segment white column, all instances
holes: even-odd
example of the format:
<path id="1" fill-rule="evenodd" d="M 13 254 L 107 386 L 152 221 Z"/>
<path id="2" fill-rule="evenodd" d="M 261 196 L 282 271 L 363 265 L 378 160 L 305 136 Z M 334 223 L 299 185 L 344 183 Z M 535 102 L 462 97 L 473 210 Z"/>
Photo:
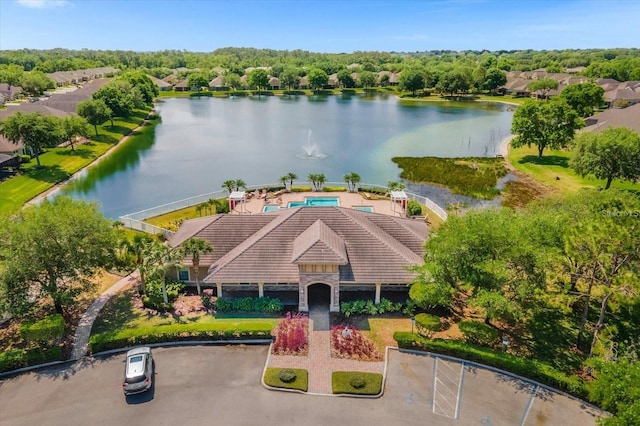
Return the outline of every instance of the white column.
<path id="1" fill-rule="evenodd" d="M 338 312 L 340 311 L 339 298 L 339 284 L 336 284 L 332 286 L 331 293 L 332 291 L 331 299 L 330 312 Z"/>
<path id="2" fill-rule="evenodd" d="M 260 298 L 264 297 L 264 283 L 260 282 L 258 284 L 259 296 Z"/>
<path id="3" fill-rule="evenodd" d="M 379 304 L 380 303 L 381 289 L 381 283 L 375 283 L 375 304 Z"/>
<path id="4" fill-rule="evenodd" d="M 299 311 L 302 312 L 307 312 L 308 310 L 307 297 L 307 292 L 305 287 L 301 284 L 299 284 Z"/>
<path id="5" fill-rule="evenodd" d="M 217 284 L 216 282 L 217 296 L 218 297 L 222 297 L 222 283 L 218 282 Z"/>

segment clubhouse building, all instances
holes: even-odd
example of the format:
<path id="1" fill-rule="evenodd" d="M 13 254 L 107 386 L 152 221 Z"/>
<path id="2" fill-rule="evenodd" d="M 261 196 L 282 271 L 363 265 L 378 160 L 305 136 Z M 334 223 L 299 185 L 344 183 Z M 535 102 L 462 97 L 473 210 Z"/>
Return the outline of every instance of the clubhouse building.
<path id="1" fill-rule="evenodd" d="M 256 214 L 223 214 L 187 220 L 168 241 L 175 248 L 191 237 L 203 239 L 213 247 L 213 253 L 200 255 L 199 274 L 202 287 L 215 289 L 216 296 L 265 296 L 278 297 L 286 303 L 297 304 L 299 311 L 307 311 L 311 303 L 327 303 L 331 312 L 338 312 L 340 300 L 371 299 L 378 303 L 382 297 L 392 297 L 400 292 L 405 295 L 415 274 L 407 268 L 423 263 L 424 245 L 428 232 L 425 221 L 367 212 L 345 207 L 294 207 Z M 190 284 L 196 283 L 191 257 L 186 257 L 181 270 L 177 271 L 177 278 Z"/>

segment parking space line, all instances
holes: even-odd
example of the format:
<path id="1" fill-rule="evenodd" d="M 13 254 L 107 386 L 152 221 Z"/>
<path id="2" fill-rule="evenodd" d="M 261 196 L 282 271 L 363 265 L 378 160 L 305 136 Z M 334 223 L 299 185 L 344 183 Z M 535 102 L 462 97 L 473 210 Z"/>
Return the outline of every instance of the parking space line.
<path id="1" fill-rule="evenodd" d="M 525 423 L 532 406 L 538 389 L 538 385 L 534 385 L 532 389 L 531 393 L 524 410 L 523 415 L 520 422 L 520 426 L 523 426 Z"/>
<path id="2" fill-rule="evenodd" d="M 454 370 L 453 366 L 446 363 L 438 363 L 438 358 L 436 357 L 434 363 L 434 372 L 432 409 L 432 413 L 455 419 L 459 418 L 461 394 L 464 380 L 464 363 L 462 363 L 459 371 Z"/>
<path id="3" fill-rule="evenodd" d="M 456 405 L 455 418 L 457 419 L 459 418 L 462 393 L 462 392 L 464 381 L 465 365 L 463 361 L 461 364 L 460 380 L 458 388 L 458 393 Z"/>

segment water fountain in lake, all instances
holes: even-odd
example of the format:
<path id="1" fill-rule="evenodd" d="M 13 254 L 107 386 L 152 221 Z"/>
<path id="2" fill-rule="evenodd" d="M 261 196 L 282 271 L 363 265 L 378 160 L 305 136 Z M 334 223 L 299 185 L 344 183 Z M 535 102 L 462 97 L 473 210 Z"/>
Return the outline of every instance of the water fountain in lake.
<path id="1" fill-rule="evenodd" d="M 306 145 L 303 148 L 303 152 L 296 155 L 297 158 L 306 159 L 321 159 L 326 158 L 326 155 L 321 152 L 316 144 L 312 142 L 312 132 L 310 129 L 309 131 Z"/>

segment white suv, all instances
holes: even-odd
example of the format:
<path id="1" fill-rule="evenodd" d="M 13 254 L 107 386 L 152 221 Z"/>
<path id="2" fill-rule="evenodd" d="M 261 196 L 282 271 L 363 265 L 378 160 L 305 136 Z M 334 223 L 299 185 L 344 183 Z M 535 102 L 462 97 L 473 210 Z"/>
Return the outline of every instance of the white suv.
<path id="1" fill-rule="evenodd" d="M 124 376 L 122 387 L 125 395 L 130 395 L 144 392 L 150 389 L 152 385 L 154 365 L 150 347 L 140 347 L 132 349 L 127 352 Z"/>

